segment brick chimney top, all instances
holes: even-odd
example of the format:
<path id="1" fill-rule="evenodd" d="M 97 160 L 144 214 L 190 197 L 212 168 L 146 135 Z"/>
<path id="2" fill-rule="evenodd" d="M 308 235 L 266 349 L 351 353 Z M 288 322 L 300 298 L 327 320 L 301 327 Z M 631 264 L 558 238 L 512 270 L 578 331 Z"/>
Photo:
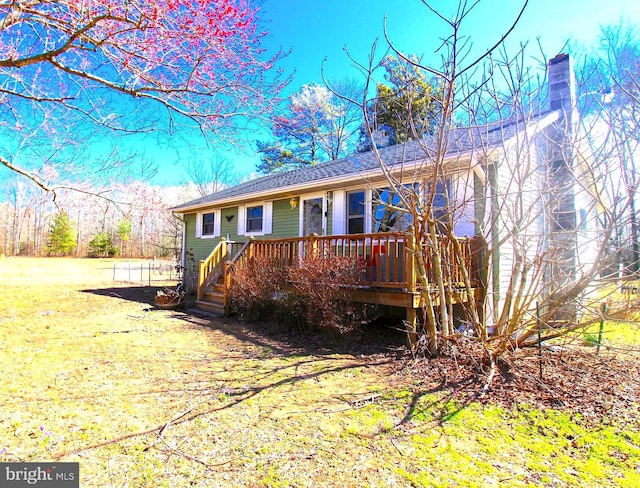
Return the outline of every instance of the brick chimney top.
<path id="1" fill-rule="evenodd" d="M 568 59 L 570 55 L 562 53 L 559 53 L 553 58 L 549 61 L 549 66 L 554 65 L 562 62 Z"/>
<path id="2" fill-rule="evenodd" d="M 550 110 L 560 110 L 564 112 L 564 115 L 570 117 L 575 107 L 576 98 L 575 91 L 575 75 L 573 70 L 572 61 L 568 54 L 561 53 L 557 55 L 549 61 L 549 86 Z"/>

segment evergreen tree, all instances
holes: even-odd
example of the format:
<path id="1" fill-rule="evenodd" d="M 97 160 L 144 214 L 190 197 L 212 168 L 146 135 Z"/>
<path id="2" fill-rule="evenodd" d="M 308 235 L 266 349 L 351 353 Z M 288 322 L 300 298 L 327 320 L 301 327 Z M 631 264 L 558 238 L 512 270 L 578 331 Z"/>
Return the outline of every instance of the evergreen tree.
<path id="1" fill-rule="evenodd" d="M 385 77 L 386 83 L 376 83 L 376 95 L 367 108 L 370 121 L 373 125 L 375 142 L 379 147 L 383 146 L 403 143 L 413 138 L 414 130 L 421 135 L 432 134 L 437 124 L 440 111 L 440 89 L 417 67 L 411 63 L 388 56 L 380 64 L 386 71 Z M 363 124 L 360 129 L 360 135 L 358 149 L 361 153 L 372 149 L 372 144 L 366 128 Z"/>
<path id="2" fill-rule="evenodd" d="M 110 234 L 106 232 L 101 232 L 95 236 L 89 243 L 89 255 L 93 257 L 107 257 L 116 255 L 116 250 L 113 244 L 113 242 Z"/>
<path id="3" fill-rule="evenodd" d="M 127 218 L 127 219 L 120 221 L 117 228 L 117 234 L 120 240 L 120 254 L 122 257 L 125 253 L 125 248 L 131 237 L 132 231 L 132 224 L 131 220 Z"/>
<path id="4" fill-rule="evenodd" d="M 49 233 L 48 251 L 49 255 L 69 255 L 72 249 L 76 248 L 76 232 L 74 227 L 70 220 L 68 215 L 65 211 L 61 211 L 55 217 Z"/>

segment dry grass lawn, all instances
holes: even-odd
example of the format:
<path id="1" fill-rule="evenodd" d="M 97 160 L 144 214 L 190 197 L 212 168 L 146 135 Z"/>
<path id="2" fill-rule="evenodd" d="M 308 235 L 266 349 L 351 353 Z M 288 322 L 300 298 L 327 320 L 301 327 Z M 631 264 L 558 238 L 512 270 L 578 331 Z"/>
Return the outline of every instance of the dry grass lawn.
<path id="1" fill-rule="evenodd" d="M 288 345 L 254 328 L 227 319 L 209 317 L 190 311 L 157 310 L 152 306 L 155 288 L 112 282 L 111 261 L 62 259 L 0 258 L 0 282 L 5 284 L 0 300 L 0 461 L 79 461 L 82 487 L 355 486 L 590 486 L 634 486 L 640 479 L 640 436 L 637 428 L 626 426 L 624 431 L 607 425 L 584 430 L 572 415 L 560 412 L 528 417 L 523 426 L 522 414 L 473 404 L 461 409 L 454 392 L 419 389 L 417 381 L 396 363 L 394 353 L 352 353 L 348 348 L 312 349 Z M 593 453 L 606 439 L 607 453 Z M 559 455 L 557 469 L 548 453 Z"/>

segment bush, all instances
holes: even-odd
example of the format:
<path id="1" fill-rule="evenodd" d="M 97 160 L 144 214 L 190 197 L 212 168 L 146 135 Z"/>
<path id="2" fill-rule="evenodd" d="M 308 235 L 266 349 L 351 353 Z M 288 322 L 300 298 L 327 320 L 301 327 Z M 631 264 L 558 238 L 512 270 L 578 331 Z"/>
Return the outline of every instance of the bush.
<path id="1" fill-rule="evenodd" d="M 66 212 L 62 211 L 57 215 L 55 217 L 49 233 L 49 241 L 47 245 L 48 254 L 59 255 L 65 256 L 70 254 L 72 250 L 76 247 L 76 240 L 77 234 Z"/>
<path id="2" fill-rule="evenodd" d="M 301 318 L 307 326 L 317 328 L 326 328 L 345 333 L 355 329 L 361 324 L 364 318 L 364 306 L 350 302 L 350 294 L 359 281 L 363 271 L 361 263 L 351 258 L 343 257 L 318 257 L 303 261 L 300 266 L 293 266 L 288 269 L 288 276 L 291 286 L 289 305 Z"/>
<path id="3" fill-rule="evenodd" d="M 112 239 L 110 234 L 105 232 L 101 232 L 94 236 L 92 240 L 89 242 L 88 249 L 88 253 L 90 257 L 112 257 L 117 254 L 117 250 L 113 244 Z"/>
<path id="4" fill-rule="evenodd" d="M 272 320 L 287 310 L 282 308 L 286 285 L 286 269 L 279 264 L 277 260 L 270 258 L 254 258 L 235 270 L 229 293 L 229 298 L 231 302 L 231 309 L 242 316 L 246 321 L 263 321 Z"/>
<path id="5" fill-rule="evenodd" d="M 358 328 L 365 318 L 365 305 L 350 302 L 350 294 L 354 286 L 358 283 L 363 271 L 361 263 L 351 258 L 343 257 L 319 257 L 306 260 L 297 266 L 282 266 L 277 260 L 264 258 L 254 259 L 244 267 L 235 272 L 230 291 L 230 295 L 233 311 L 240 313 L 246 320 L 281 321 L 297 323 L 301 327 L 330 329 L 342 334 Z"/>

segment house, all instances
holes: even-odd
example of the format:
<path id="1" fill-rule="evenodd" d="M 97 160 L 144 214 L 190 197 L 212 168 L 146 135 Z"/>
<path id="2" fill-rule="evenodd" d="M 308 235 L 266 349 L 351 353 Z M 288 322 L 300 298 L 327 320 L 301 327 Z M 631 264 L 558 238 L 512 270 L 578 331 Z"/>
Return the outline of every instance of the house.
<path id="1" fill-rule="evenodd" d="M 554 265 L 546 268 L 543 282 L 555 286 L 528 290 L 537 293 L 552 293 L 572 278 L 581 258 L 590 254 L 580 247 L 576 233 L 586 202 L 582 207 L 569 175 L 575 164 L 570 145 L 576 121 L 573 72 L 569 56 L 560 54 L 549 63 L 550 109 L 531 117 L 473 127 L 460 127 L 449 132 L 445 160 L 436 179 L 427 153 L 433 143 L 427 139 L 381 148 L 378 154 L 393 178 L 422 195 L 437 182 L 433 197 L 434 213 L 450 216 L 472 273 L 471 292 L 477 293 L 489 321 L 496 322 L 513 307 L 515 273 L 520 273 L 539 256 L 554 253 Z M 407 214 L 397 210 L 399 201 L 373 152 L 365 152 L 302 169 L 260 177 L 183 204 L 171 209 L 184 220 L 183 264 L 198 287 L 198 303 L 204 307 L 225 304 L 224 285 L 216 288 L 214 282 L 226 274 L 224 262 L 235 262 L 248 246 L 284 255 L 293 263 L 319 245 L 330 252 L 359 256 L 372 267 L 367 290 L 354 293 L 354 299 L 407 308 L 407 317 L 413 322 L 421 304 L 406 231 L 413 223 Z M 187 263 L 186 252 L 195 265 Z M 488 259 L 483 250 L 492 250 Z"/>

